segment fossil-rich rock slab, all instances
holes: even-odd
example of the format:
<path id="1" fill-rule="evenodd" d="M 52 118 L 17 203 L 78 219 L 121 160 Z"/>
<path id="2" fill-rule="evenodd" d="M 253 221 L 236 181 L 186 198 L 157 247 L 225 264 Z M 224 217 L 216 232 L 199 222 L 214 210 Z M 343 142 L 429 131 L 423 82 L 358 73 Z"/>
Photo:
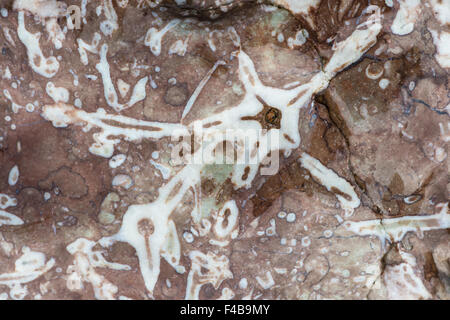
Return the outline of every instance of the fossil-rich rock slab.
<path id="1" fill-rule="evenodd" d="M 158 0 L 5 0 L 0 6 L 0 299 L 450 299 L 449 183 L 450 91 L 450 1 L 276 0 Z"/>

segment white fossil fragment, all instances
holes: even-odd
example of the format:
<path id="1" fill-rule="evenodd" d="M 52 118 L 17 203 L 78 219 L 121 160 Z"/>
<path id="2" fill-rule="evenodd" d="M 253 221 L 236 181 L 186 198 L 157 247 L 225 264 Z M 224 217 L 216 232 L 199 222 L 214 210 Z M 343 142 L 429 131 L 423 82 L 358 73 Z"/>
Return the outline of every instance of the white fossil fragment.
<path id="1" fill-rule="evenodd" d="M 15 0 L 13 5 L 13 9 L 19 11 L 25 10 L 41 18 L 55 18 L 65 16 L 67 9 L 67 5 L 64 1 L 48 0 Z"/>
<path id="2" fill-rule="evenodd" d="M 126 155 L 124 154 L 117 154 L 111 158 L 109 162 L 109 166 L 112 168 L 116 168 L 120 166 L 124 163 L 126 159 Z"/>
<path id="3" fill-rule="evenodd" d="M 10 169 L 8 177 L 8 184 L 11 186 L 15 186 L 19 179 L 19 169 L 17 165 L 15 165 Z"/>
<path id="4" fill-rule="evenodd" d="M 74 256 L 74 263 L 68 267 L 67 271 L 68 275 L 66 283 L 69 290 L 74 291 L 83 289 L 83 282 L 91 283 L 96 299 L 106 300 L 107 299 L 114 299 L 114 295 L 118 292 L 118 288 L 102 275 L 96 272 L 95 268 L 109 268 L 115 270 L 130 270 L 131 268 L 127 265 L 113 263 L 106 261 L 101 252 L 93 249 L 96 244 L 97 243 L 84 238 L 80 238 L 67 246 L 67 251 Z"/>
<path id="5" fill-rule="evenodd" d="M 15 269 L 13 272 L 0 274 L 0 285 L 5 285 L 10 287 L 10 296 L 16 299 L 23 299 L 28 293 L 26 286 L 23 285 L 38 278 L 50 270 L 55 264 L 55 260 L 52 258 L 47 261 L 44 253 L 32 251 L 29 247 L 22 247 L 22 254 L 15 262 Z"/>
<path id="6" fill-rule="evenodd" d="M 133 91 L 129 101 L 125 104 L 121 104 L 118 102 L 118 98 L 112 79 L 111 80 L 110 66 L 107 59 L 108 44 L 103 44 L 100 51 L 100 62 L 96 65 L 96 69 L 99 71 L 102 76 L 103 83 L 104 89 L 104 95 L 108 105 L 118 112 L 127 109 L 131 107 L 135 104 L 145 99 L 146 95 L 146 85 L 148 80 L 147 76 L 140 79 L 136 84 L 133 89 Z"/>
<path id="7" fill-rule="evenodd" d="M 69 92 L 66 88 L 62 87 L 56 87 L 53 82 L 48 82 L 46 86 L 46 91 L 49 96 L 55 101 L 53 102 L 63 102 L 67 103 L 69 100 Z"/>
<path id="8" fill-rule="evenodd" d="M 17 204 L 17 199 L 9 196 L 5 194 L 1 194 L 0 192 L 0 209 L 5 209 L 12 206 L 16 206 Z"/>
<path id="9" fill-rule="evenodd" d="M 15 215 L 12 214 L 3 210 L 0 210 L 0 226 L 5 225 L 21 225 L 25 222 L 24 221 Z"/>
<path id="10" fill-rule="evenodd" d="M 425 231 L 442 229 L 446 229 L 450 227 L 450 214 L 448 214 L 448 203 L 443 203 L 436 206 L 441 210 L 438 214 L 418 216 L 405 216 L 397 218 L 391 218 L 382 220 L 378 219 L 354 222 L 355 221 L 347 221 L 343 223 L 344 228 L 352 232 L 361 236 L 376 236 L 381 240 L 383 244 L 387 241 L 392 242 L 390 243 L 401 241 L 408 232 L 418 232 L 420 236 Z"/>
<path id="11" fill-rule="evenodd" d="M 223 255 L 217 255 L 211 252 L 205 254 L 199 251 L 192 251 L 188 254 L 191 261 L 191 268 L 188 276 L 186 288 L 186 300 L 198 300 L 201 287 L 206 284 L 211 283 L 215 289 L 218 289 L 223 281 L 230 278 L 233 278 L 233 275 L 229 268 L 229 261 L 227 257 Z"/>
<path id="12" fill-rule="evenodd" d="M 263 277 L 257 276 L 256 275 L 256 279 L 259 285 L 265 290 L 269 289 L 270 288 L 275 285 L 272 275 L 270 271 L 266 271 L 266 272 Z"/>
<path id="13" fill-rule="evenodd" d="M 146 35 L 145 38 L 145 45 L 150 47 L 151 52 L 156 56 L 159 56 L 161 52 L 161 47 L 162 39 L 166 33 L 180 23 L 182 21 L 179 19 L 172 19 L 165 27 L 158 31 L 157 29 L 153 27 L 148 30 Z"/>
<path id="14" fill-rule="evenodd" d="M 318 160 L 305 153 L 303 153 L 300 159 L 302 166 L 310 172 L 314 179 L 327 188 L 328 191 L 335 193 L 336 196 L 345 212 L 347 217 L 352 215 L 355 208 L 357 208 L 360 204 L 360 200 L 354 190 L 353 186 L 349 182 L 338 175 L 332 170 L 326 167 Z"/>
<path id="15" fill-rule="evenodd" d="M 131 177 L 127 175 L 123 174 L 118 174 L 120 175 L 115 176 L 112 181 L 112 186 L 117 187 L 122 187 L 128 190 L 130 188 L 134 185 L 134 183 Z"/>
<path id="16" fill-rule="evenodd" d="M 444 68 L 450 68 L 450 32 L 446 32 L 446 31 L 439 32 L 434 30 L 430 30 L 431 33 L 433 38 L 433 42 L 436 47 L 436 52 L 435 57 L 437 62 Z"/>
<path id="17" fill-rule="evenodd" d="M 34 34 L 27 31 L 25 27 L 25 23 L 24 12 L 20 11 L 18 15 L 18 27 L 17 31 L 19 39 L 20 39 L 27 49 L 28 61 L 30 65 L 34 71 L 42 76 L 49 78 L 53 77 L 57 73 L 59 69 L 59 63 L 55 57 L 53 56 L 46 58 L 43 54 L 39 44 L 39 40 L 41 36 L 40 32 Z"/>
<path id="18" fill-rule="evenodd" d="M 419 16 L 421 12 L 421 5 L 422 5 L 420 0 L 399 0 L 400 8 L 398 11 L 393 23 L 391 29 L 394 34 L 401 35 L 405 35 L 411 33 L 414 29 L 414 25 Z"/>

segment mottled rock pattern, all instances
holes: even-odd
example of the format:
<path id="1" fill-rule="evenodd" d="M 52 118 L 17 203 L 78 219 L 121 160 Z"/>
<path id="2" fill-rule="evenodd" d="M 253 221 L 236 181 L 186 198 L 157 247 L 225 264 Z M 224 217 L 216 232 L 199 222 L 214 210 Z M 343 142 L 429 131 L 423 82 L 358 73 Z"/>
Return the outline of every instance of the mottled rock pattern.
<path id="1" fill-rule="evenodd" d="M 0 5 L 0 299 L 245 299 L 450 299 L 450 216 L 448 212 L 450 111 L 450 1 L 277 0 L 269 1 L 239 0 L 116 0 L 39 0 L 22 1 L 4 0 Z M 173 151 L 177 143 L 170 135 L 178 129 L 191 129 L 195 121 L 219 117 L 215 123 L 202 123 L 205 129 L 226 123 L 227 112 L 250 109 L 254 103 L 261 109 L 245 119 L 269 130 L 295 129 L 280 152 L 280 168 L 272 175 L 253 174 L 247 166 L 238 179 L 250 181 L 248 185 L 236 183 L 236 166 L 211 164 L 185 173 L 188 167 L 173 162 Z M 80 27 L 71 26 L 65 16 L 66 8 L 79 8 Z M 288 114 L 290 103 L 298 113 L 298 119 Z M 270 88 L 283 89 L 269 97 Z M 339 56 L 344 45 L 352 48 Z M 293 100 L 285 99 L 298 89 Z"/>

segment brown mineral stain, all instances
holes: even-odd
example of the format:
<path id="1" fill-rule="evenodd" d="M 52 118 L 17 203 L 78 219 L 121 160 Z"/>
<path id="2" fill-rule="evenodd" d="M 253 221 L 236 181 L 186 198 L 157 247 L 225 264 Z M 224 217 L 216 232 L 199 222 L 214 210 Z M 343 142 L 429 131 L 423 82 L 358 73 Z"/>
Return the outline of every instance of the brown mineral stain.
<path id="1" fill-rule="evenodd" d="M 186 102 L 187 101 L 189 92 L 188 93 L 187 85 L 184 83 L 178 83 L 174 85 L 169 85 L 167 89 L 163 98 L 166 103 L 172 106 L 176 107 L 183 106 Z"/>
<path id="2" fill-rule="evenodd" d="M 396 172 L 393 176 L 390 183 L 389 188 L 393 194 L 402 194 L 402 193 L 404 189 L 404 184 L 402 179 L 398 173 Z"/>

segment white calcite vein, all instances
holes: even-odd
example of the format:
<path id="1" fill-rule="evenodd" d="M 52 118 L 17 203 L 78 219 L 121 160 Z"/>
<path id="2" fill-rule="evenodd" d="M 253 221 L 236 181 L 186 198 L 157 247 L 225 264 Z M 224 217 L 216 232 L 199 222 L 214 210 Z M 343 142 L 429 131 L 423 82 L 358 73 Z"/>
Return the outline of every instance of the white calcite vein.
<path id="1" fill-rule="evenodd" d="M 92 39 L 91 44 L 87 44 L 84 40 L 80 39 L 77 39 L 78 49 L 79 55 L 80 53 L 80 58 L 81 62 L 85 65 L 88 65 L 88 56 L 86 51 L 96 54 L 98 54 L 99 53 L 98 48 L 99 43 L 101 39 L 101 35 L 99 33 L 95 32 Z"/>
<path id="2" fill-rule="evenodd" d="M 434 14 L 437 19 L 440 23 L 442 25 L 450 24 L 450 0 L 429 0 L 428 2 L 431 4 L 433 11 Z"/>
<path id="3" fill-rule="evenodd" d="M 42 76 L 49 78 L 53 77 L 58 71 L 59 67 L 59 63 L 55 57 L 53 56 L 46 58 L 43 54 L 39 44 L 39 40 L 41 36 L 40 32 L 34 34 L 27 31 L 25 27 L 25 22 L 24 11 L 19 11 L 18 16 L 18 23 L 19 23 L 17 31 L 19 38 L 25 46 L 27 50 L 28 60 L 31 67 L 34 71 Z"/>
<path id="4" fill-rule="evenodd" d="M 5 225 L 21 225 L 24 223 L 22 219 L 21 219 L 15 215 L 3 210 L 0 210 L 0 226 Z"/>
<path id="5" fill-rule="evenodd" d="M 107 58 L 108 44 L 103 44 L 100 51 L 100 62 L 96 65 L 96 69 L 99 71 L 102 76 L 103 81 L 104 91 L 105 98 L 109 106 L 113 108 L 115 111 L 119 112 L 128 108 L 132 106 L 136 103 L 145 99 L 146 95 L 146 85 L 149 77 L 143 77 L 138 81 L 133 89 L 132 95 L 129 101 L 125 104 L 121 104 L 118 102 L 118 98 L 112 79 L 111 80 L 110 67 Z"/>
<path id="6" fill-rule="evenodd" d="M 381 240 L 383 244 L 387 241 L 392 242 L 390 243 L 401 241 L 408 232 L 416 232 L 421 235 L 424 231 L 426 231 L 450 228 L 450 215 L 448 212 L 448 203 L 438 204 L 440 211 L 438 214 L 421 216 L 405 216 L 397 218 L 383 219 L 382 220 L 378 219 L 354 222 L 352 221 L 346 221 L 343 225 L 346 229 L 360 236 L 376 236 Z"/>
<path id="7" fill-rule="evenodd" d="M 435 30 L 430 30 L 433 38 L 433 42 L 436 47 L 436 51 L 435 58 L 438 63 L 444 68 L 450 68 L 450 32 L 443 31 L 439 32 Z"/>
<path id="8" fill-rule="evenodd" d="M 150 47 L 151 52 L 156 56 L 159 56 L 161 52 L 161 47 L 162 39 L 167 32 L 174 27 L 180 23 L 182 21 L 179 19 L 173 19 L 164 27 L 160 30 L 157 30 L 157 29 L 153 27 L 148 30 L 146 35 L 145 38 L 145 42 L 144 42 L 146 46 Z"/>
<path id="9" fill-rule="evenodd" d="M 104 35 L 109 36 L 111 36 L 113 32 L 117 30 L 119 28 L 118 23 L 118 18 L 112 3 L 112 0 L 104 0 L 103 3 L 104 12 L 106 19 L 100 23 L 100 29 Z"/>
<path id="10" fill-rule="evenodd" d="M 314 178 L 321 184 L 326 187 L 328 191 L 334 192 L 344 210 L 347 217 L 351 216 L 355 208 L 357 208 L 360 204 L 360 200 L 353 187 L 350 183 L 338 175 L 332 170 L 326 167 L 318 160 L 305 153 L 303 153 L 300 159 L 299 159 L 303 167 L 309 171 Z"/>
<path id="11" fill-rule="evenodd" d="M 405 35 L 411 33 L 414 29 L 414 25 L 419 16 L 421 12 L 421 0 L 399 0 L 400 9 L 399 9 L 391 27 L 392 33 L 399 35 Z"/>
<path id="12" fill-rule="evenodd" d="M 201 81 L 195 90 L 186 104 L 182 114 L 182 119 L 187 115 L 204 87 L 211 77 L 212 75 L 219 65 L 223 65 L 227 63 L 223 62 L 225 61 L 219 60 L 214 65 L 208 72 L 206 75 Z"/>
<path id="13" fill-rule="evenodd" d="M 70 124 L 77 124 L 85 126 L 85 131 L 89 131 L 92 126 L 103 130 L 93 135 L 95 142 L 89 149 L 91 153 L 104 157 L 109 158 L 113 155 L 114 149 L 114 145 L 120 142 L 120 139 L 114 139 L 109 137 L 123 135 L 127 141 L 138 141 L 145 138 L 159 139 L 163 137 L 170 136 L 174 130 L 180 130 L 184 132 L 185 127 L 179 124 L 154 122 L 139 120 L 119 115 L 115 115 L 107 114 L 105 110 L 100 108 L 94 113 L 89 113 L 64 103 L 56 103 L 58 104 L 44 106 L 42 116 L 47 120 L 51 121 L 55 127 L 66 127 Z"/>

